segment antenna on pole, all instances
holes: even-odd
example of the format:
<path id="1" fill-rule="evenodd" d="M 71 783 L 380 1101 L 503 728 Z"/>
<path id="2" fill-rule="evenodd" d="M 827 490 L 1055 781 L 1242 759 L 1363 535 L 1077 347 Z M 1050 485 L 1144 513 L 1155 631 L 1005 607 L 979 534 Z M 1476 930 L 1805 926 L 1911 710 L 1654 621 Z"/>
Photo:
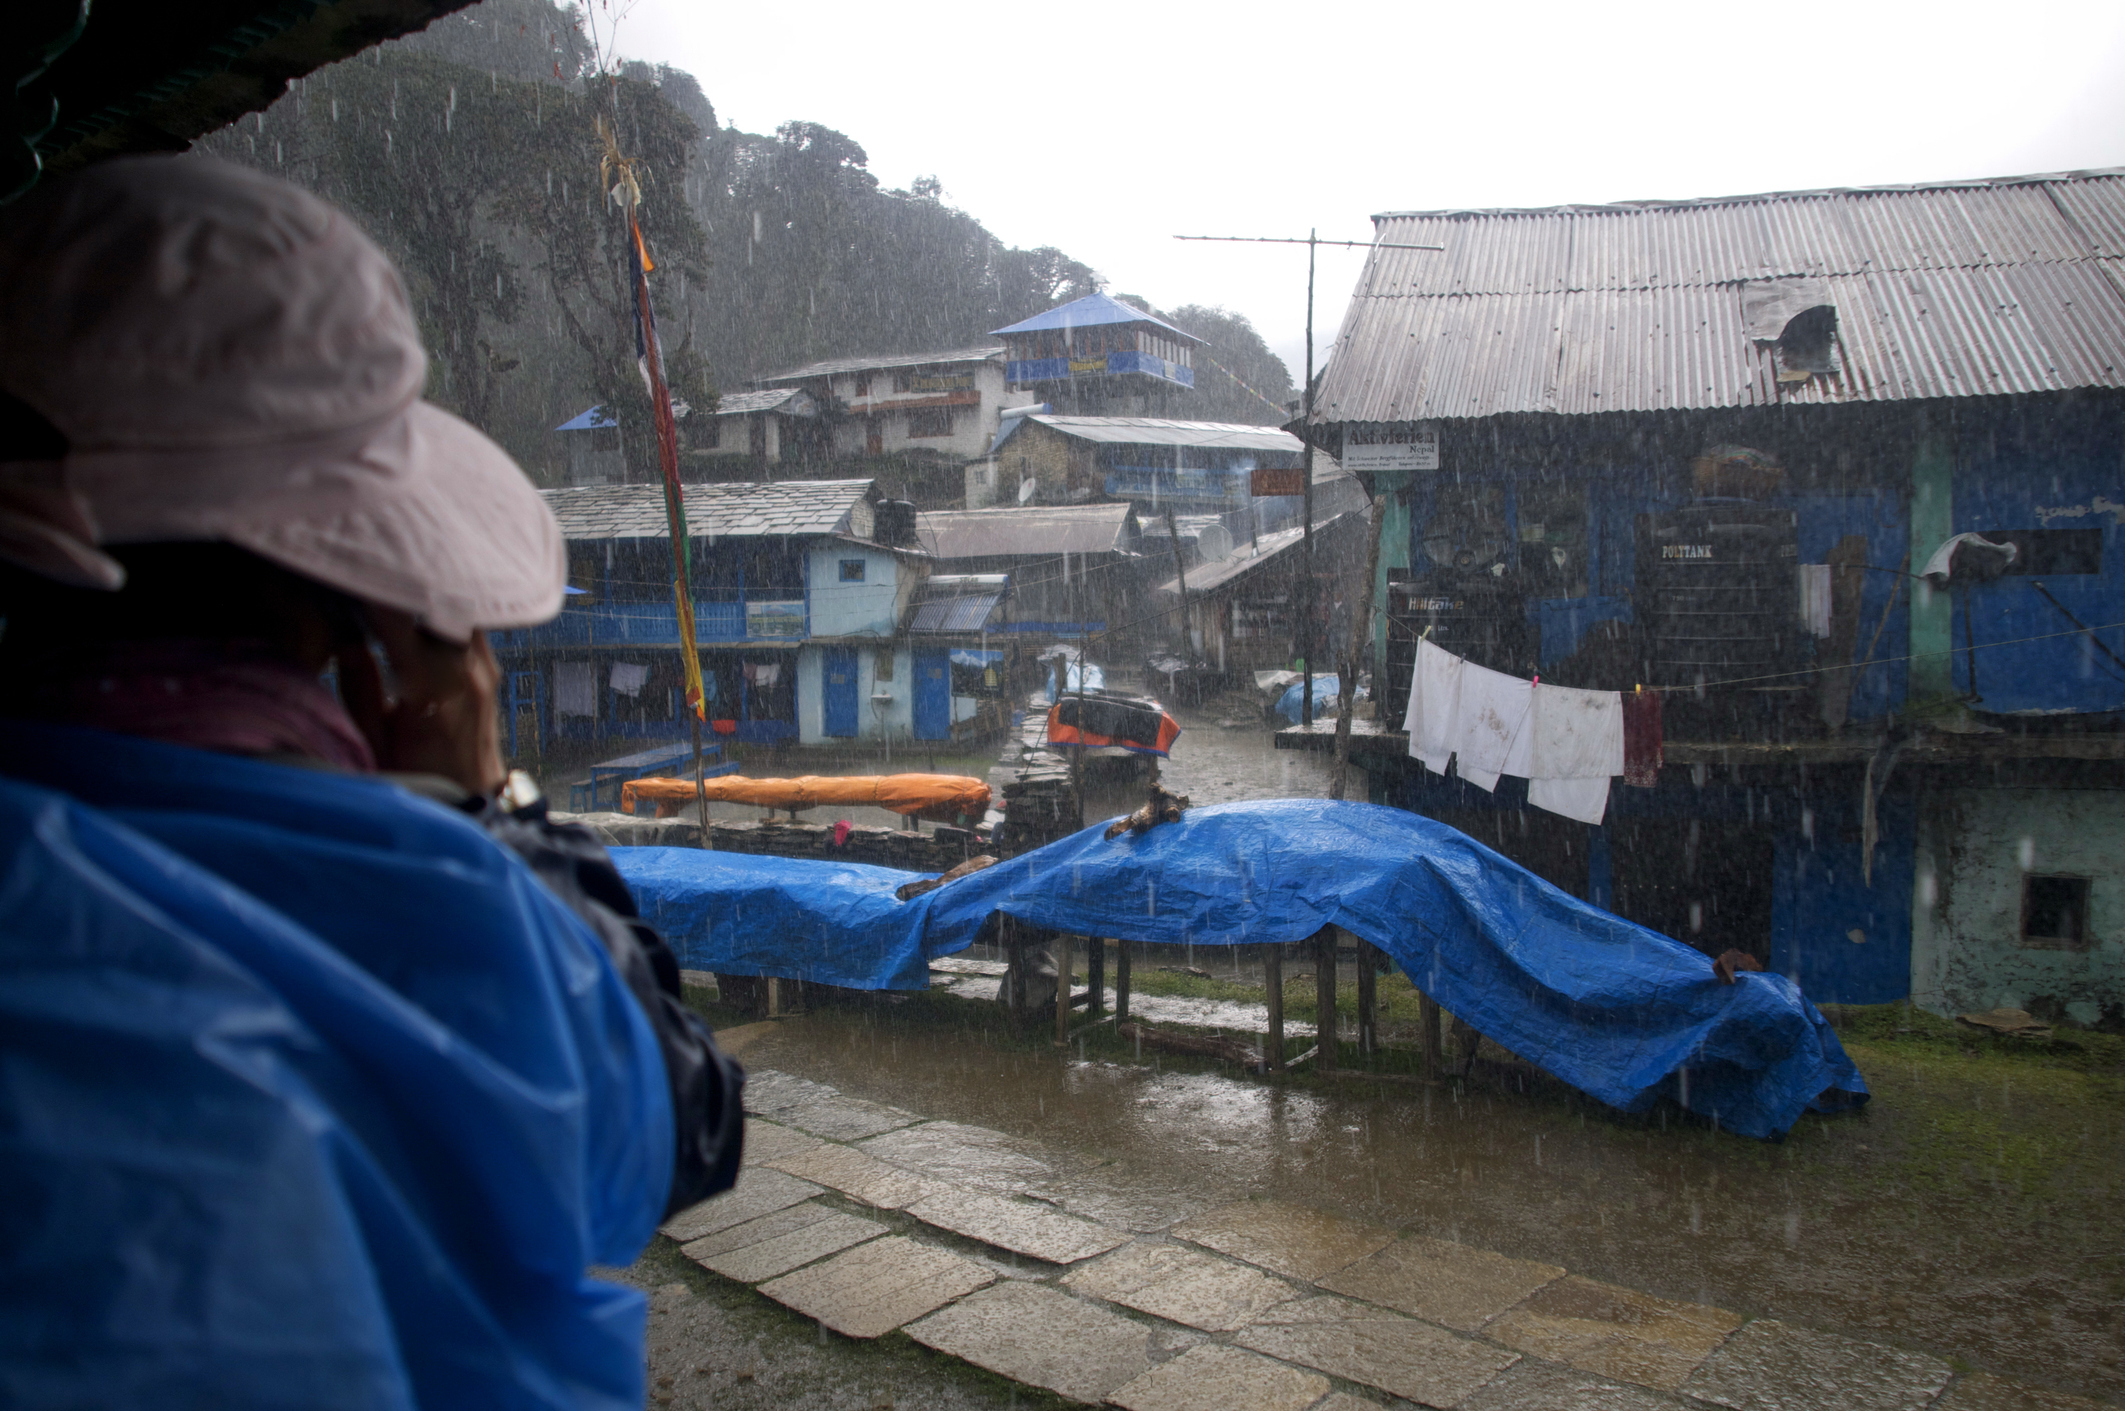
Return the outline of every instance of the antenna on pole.
<path id="1" fill-rule="evenodd" d="M 1299 640 L 1297 644 L 1302 665 L 1301 724 L 1309 727 L 1313 721 L 1313 692 L 1316 584 L 1313 539 L 1314 500 L 1313 445 L 1310 436 L 1314 415 L 1313 324 L 1317 248 L 1323 245 L 1370 249 L 1396 249 L 1443 252 L 1445 245 L 1321 240 L 1315 228 L 1305 237 L 1258 237 L 1175 235 L 1176 240 L 1228 243 L 1260 243 L 1303 244 L 1308 247 L 1305 365 L 1302 399 L 1302 499 L 1303 587 L 1300 596 Z"/>

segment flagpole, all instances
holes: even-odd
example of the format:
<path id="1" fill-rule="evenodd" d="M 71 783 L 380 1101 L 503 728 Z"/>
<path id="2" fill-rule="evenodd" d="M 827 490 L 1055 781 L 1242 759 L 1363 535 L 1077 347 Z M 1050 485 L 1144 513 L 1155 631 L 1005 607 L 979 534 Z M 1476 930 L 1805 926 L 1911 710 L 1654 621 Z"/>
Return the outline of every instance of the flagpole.
<path id="1" fill-rule="evenodd" d="M 633 160 L 620 155 L 612 129 L 602 130 L 606 146 L 601 181 L 618 175 L 613 190 L 625 210 L 634 289 L 634 309 L 640 365 L 649 392 L 674 566 L 673 593 L 682 657 L 702 847 L 712 846 L 706 797 L 701 724 L 705 717 L 705 698 L 690 582 L 690 535 L 678 471 L 676 423 L 665 377 L 646 275 L 655 268 L 640 229 L 638 214 L 641 194 L 633 173 Z"/>

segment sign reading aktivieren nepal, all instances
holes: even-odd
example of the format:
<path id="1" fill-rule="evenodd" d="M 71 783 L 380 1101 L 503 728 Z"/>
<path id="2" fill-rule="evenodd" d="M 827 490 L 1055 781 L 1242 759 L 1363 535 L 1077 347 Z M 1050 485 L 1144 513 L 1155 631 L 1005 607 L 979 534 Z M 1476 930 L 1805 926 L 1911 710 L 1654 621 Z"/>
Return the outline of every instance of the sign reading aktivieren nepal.
<path id="1" fill-rule="evenodd" d="M 1344 470 L 1355 472 L 1401 471 L 1437 471 L 1440 467 L 1439 429 L 1435 422 L 1372 427 L 1354 426 L 1346 428 L 1339 462 Z"/>

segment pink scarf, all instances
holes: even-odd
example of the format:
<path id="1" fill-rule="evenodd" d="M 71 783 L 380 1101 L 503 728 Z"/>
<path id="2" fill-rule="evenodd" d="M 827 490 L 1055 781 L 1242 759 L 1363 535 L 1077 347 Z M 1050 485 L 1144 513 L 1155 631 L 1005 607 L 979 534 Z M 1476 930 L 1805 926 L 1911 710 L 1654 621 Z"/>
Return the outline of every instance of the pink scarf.
<path id="1" fill-rule="evenodd" d="M 259 649 L 217 642 L 175 641 L 133 646 L 87 668 L 27 689 L 26 713 L 47 721 L 142 737 L 216 752 L 248 756 L 295 755 L 363 774 L 376 771 L 374 755 L 335 695 L 316 675 Z"/>

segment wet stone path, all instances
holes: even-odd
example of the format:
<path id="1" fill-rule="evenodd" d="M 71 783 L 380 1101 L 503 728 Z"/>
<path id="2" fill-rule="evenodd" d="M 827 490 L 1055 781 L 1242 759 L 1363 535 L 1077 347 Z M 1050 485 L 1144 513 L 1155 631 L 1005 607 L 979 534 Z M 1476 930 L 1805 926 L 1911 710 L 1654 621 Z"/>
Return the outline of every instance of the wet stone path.
<path id="1" fill-rule="evenodd" d="M 2100 1403 L 2026 1388 L 1982 1373 L 1957 1376 L 1947 1359 L 1764 1317 L 1752 1322 L 1719 1307 L 1664 1299 L 1539 1263 L 1279 1200 L 1219 1203 L 1167 1188 L 1117 1163 L 851 1096 L 820 1082 L 761 1069 L 748 1082 L 747 1161 L 735 1190 L 675 1215 L 661 1230 L 687 1261 L 816 1323 L 820 1342 L 902 1334 L 923 1349 L 1066 1401 L 1152 1411 L 1346 1411 L 1409 1405 L 1482 1411 L 1705 1411 L 2093 1411 Z M 863 1408 L 968 1404 L 964 1385 L 938 1376 L 935 1397 L 817 1401 Z M 685 1391 L 666 1373 L 652 1392 L 659 1405 Z M 675 1306 L 660 1296 L 657 1320 Z"/>

